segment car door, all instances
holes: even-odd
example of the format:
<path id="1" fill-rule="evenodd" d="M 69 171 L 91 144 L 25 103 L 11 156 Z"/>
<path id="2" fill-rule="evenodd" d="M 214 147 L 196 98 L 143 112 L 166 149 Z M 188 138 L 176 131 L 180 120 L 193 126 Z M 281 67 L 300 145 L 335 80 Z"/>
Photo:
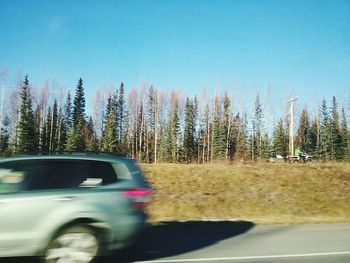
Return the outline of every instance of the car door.
<path id="1" fill-rule="evenodd" d="M 15 252 L 19 255 L 24 254 L 31 254 L 30 252 L 38 248 L 39 237 L 42 237 L 42 224 L 54 211 L 59 210 L 62 206 L 66 206 L 67 202 L 61 198 L 66 196 L 64 190 L 57 190 L 55 187 L 59 181 L 48 177 L 54 168 L 49 161 L 24 160 L 26 161 L 2 163 L 0 165 L 0 255 L 10 255 Z M 67 182 L 62 179 L 59 183 L 62 185 Z M 64 187 L 59 185 L 60 189 Z"/>
<path id="2" fill-rule="evenodd" d="M 36 193 L 36 191 L 24 191 L 25 187 L 28 182 L 29 170 L 33 167 L 31 162 L 25 161 L 12 161 L 8 162 L 2 162 L 0 165 L 0 247 L 0 255 L 3 255 L 7 253 L 11 255 L 12 251 L 16 251 L 20 248 L 24 251 L 29 250 L 32 245 L 33 247 L 35 236 L 35 229 L 33 226 L 40 221 L 42 217 L 52 209 L 52 203 L 45 194 Z"/>
<path id="3" fill-rule="evenodd" d="M 25 254 L 38 248 L 38 240 L 41 222 L 55 209 L 58 209 L 59 202 L 55 202 L 55 197 L 47 193 L 38 193 L 34 192 L 32 193 L 15 193 L 6 195 L 6 196 L 0 194 L 0 255 L 5 253 L 11 253 L 16 251 L 18 255 Z"/>

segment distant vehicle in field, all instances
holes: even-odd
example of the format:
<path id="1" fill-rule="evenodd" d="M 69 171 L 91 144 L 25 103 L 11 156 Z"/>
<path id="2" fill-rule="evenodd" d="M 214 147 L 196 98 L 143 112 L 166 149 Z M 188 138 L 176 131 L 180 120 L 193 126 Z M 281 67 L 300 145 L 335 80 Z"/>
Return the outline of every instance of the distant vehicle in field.
<path id="1" fill-rule="evenodd" d="M 285 157 L 278 155 L 275 157 L 271 157 L 269 160 L 269 162 L 274 163 L 281 163 L 285 162 L 296 163 L 302 163 L 311 162 L 313 157 L 310 155 L 303 153 L 304 154 L 296 155 L 289 155 Z"/>
<path id="2" fill-rule="evenodd" d="M 269 160 L 269 162 L 276 163 L 281 163 L 285 162 L 285 158 L 284 157 L 280 155 L 276 155 L 276 157 L 271 157 Z"/>
<path id="3" fill-rule="evenodd" d="M 312 160 L 312 156 L 304 153 L 303 154 L 297 155 L 291 155 L 287 156 L 287 160 L 292 163 L 298 162 L 301 163 L 311 162 Z"/>
<path id="4" fill-rule="evenodd" d="M 21 256 L 41 256 L 44 262 L 49 263 L 53 262 L 90 263 L 100 255 L 109 254 L 112 250 L 128 246 L 143 228 L 146 221 L 146 216 L 143 209 L 149 200 L 150 190 L 136 162 L 132 159 L 102 155 L 87 155 L 72 154 L 68 155 L 25 156 L 0 160 L 0 256 L 4 257 Z"/>

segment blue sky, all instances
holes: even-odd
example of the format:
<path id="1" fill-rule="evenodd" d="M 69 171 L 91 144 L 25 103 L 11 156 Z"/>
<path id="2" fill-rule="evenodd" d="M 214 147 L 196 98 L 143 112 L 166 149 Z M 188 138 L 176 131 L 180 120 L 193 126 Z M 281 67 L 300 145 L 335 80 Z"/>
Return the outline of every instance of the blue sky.
<path id="1" fill-rule="evenodd" d="M 284 107 L 284 102 L 289 95 L 299 96 L 299 105 L 314 105 L 324 97 L 330 102 L 332 95 L 336 96 L 340 104 L 346 104 L 350 94 L 350 1 L 340 0 L 295 1 L 279 0 L 273 1 L 177 0 L 143 0 L 117 1 L 49 0 L 0 0 L 0 69 L 6 68 L 12 81 L 18 72 L 27 73 L 33 85 L 42 85 L 46 78 L 57 78 L 69 88 L 74 90 L 78 78 L 82 77 L 88 94 L 93 94 L 100 84 L 106 82 L 118 85 L 123 80 L 129 90 L 144 81 L 161 89 L 178 89 L 182 94 L 193 96 L 206 87 L 209 94 L 227 89 L 236 99 L 236 104 L 251 105 L 256 92 L 271 103 L 271 111 Z"/>

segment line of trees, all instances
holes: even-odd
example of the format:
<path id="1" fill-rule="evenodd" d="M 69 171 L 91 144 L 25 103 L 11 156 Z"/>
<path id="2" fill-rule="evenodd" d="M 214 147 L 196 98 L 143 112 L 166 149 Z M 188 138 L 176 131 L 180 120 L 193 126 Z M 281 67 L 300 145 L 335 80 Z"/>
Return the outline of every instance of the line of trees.
<path id="1" fill-rule="evenodd" d="M 231 99 L 226 93 L 221 96 L 215 95 L 207 101 L 197 97 L 181 97 L 175 90 L 170 94 L 145 85 L 140 89 L 133 89 L 127 94 L 123 83 L 115 90 L 111 90 L 105 100 L 101 99 L 94 116 L 87 116 L 84 86 L 83 80 L 79 78 L 73 98 L 70 92 L 59 98 L 52 98 L 50 102 L 47 95 L 51 92 L 46 88 L 39 94 L 33 95 L 27 75 L 24 80 L 20 82 L 18 93 L 18 107 L 13 107 L 12 115 L 3 116 L 0 131 L 0 152 L 4 155 L 8 155 L 26 152 L 89 151 L 104 151 L 132 157 L 142 161 L 151 163 L 162 162 L 208 163 L 218 160 L 243 160 L 262 161 L 277 155 L 287 156 L 289 152 L 289 133 L 290 115 L 278 120 L 272 131 L 268 131 L 264 119 L 264 109 L 258 94 L 255 99 L 252 117 L 248 119 L 248 113 L 233 113 Z M 321 160 L 350 160 L 350 134 L 346 112 L 343 106 L 339 111 L 337 100 L 333 97 L 329 108 L 326 99 L 313 117 L 305 107 L 301 112 L 296 131 L 294 145 Z"/>

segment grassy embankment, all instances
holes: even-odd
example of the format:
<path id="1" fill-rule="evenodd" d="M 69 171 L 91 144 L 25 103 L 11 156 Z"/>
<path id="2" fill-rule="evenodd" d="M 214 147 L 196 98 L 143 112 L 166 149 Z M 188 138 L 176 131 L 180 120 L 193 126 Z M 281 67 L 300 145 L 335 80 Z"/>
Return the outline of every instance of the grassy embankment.
<path id="1" fill-rule="evenodd" d="M 240 164 L 182 165 L 170 164 L 142 165 L 148 179 L 154 188 L 153 200 L 148 209 L 150 217 L 150 222 L 156 222 L 174 220 L 206 220 L 210 219 L 227 220 L 247 220 L 257 223 L 305 223 L 350 222 L 350 164 L 338 163 L 313 163 L 311 164 L 266 164 L 244 165 Z"/>

